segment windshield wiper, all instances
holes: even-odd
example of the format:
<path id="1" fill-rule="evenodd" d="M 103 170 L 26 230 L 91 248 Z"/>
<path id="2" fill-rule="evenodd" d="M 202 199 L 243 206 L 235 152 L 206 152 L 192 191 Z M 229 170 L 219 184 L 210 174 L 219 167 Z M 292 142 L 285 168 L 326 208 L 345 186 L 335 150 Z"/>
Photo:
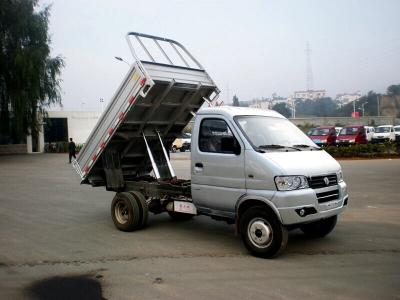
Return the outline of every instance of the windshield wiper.
<path id="1" fill-rule="evenodd" d="M 271 149 L 279 149 L 288 148 L 293 149 L 298 151 L 302 151 L 299 149 L 294 147 L 282 145 L 274 144 L 269 144 L 267 145 L 259 145 L 258 148 Z"/>
<path id="2" fill-rule="evenodd" d="M 312 148 L 318 150 L 323 150 L 319 147 L 313 146 L 305 144 L 295 144 L 297 145 L 293 145 L 293 147 L 300 148 Z"/>

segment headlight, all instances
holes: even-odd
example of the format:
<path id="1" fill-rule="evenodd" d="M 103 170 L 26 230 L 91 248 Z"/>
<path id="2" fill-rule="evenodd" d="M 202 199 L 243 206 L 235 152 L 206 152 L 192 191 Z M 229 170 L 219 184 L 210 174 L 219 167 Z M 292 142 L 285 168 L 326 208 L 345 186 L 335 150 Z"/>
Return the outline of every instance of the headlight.
<path id="1" fill-rule="evenodd" d="M 340 182 L 344 181 L 343 176 L 343 174 L 341 170 L 340 169 L 337 173 L 337 181 Z"/>
<path id="2" fill-rule="evenodd" d="M 279 176 L 275 177 L 275 183 L 278 191 L 288 191 L 292 190 L 308 188 L 309 187 L 307 179 L 305 176 Z"/>

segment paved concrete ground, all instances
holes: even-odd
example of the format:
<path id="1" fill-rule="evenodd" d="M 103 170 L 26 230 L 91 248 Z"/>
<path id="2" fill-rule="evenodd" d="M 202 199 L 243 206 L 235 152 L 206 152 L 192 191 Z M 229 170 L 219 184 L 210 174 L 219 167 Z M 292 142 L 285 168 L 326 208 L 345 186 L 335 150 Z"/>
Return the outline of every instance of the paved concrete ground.
<path id="1" fill-rule="evenodd" d="M 298 230 L 290 233 L 288 246 L 283 255 L 274 260 L 263 260 L 248 255 L 239 237 L 235 236 L 232 226 L 202 216 L 183 224 L 172 222 L 167 215 L 150 216 L 149 226 L 140 232 L 124 233 L 115 229 L 110 216 L 110 205 L 113 194 L 102 189 L 79 185 L 77 176 L 66 162 L 65 154 L 0 156 L 0 299 L 65 299 L 71 298 L 100 299 L 268 299 L 400 299 L 400 160 L 342 161 L 346 181 L 349 185 L 350 200 L 348 210 L 342 215 L 334 232 L 323 240 L 306 239 Z M 189 154 L 172 154 L 174 165 L 179 176 L 189 176 Z"/>

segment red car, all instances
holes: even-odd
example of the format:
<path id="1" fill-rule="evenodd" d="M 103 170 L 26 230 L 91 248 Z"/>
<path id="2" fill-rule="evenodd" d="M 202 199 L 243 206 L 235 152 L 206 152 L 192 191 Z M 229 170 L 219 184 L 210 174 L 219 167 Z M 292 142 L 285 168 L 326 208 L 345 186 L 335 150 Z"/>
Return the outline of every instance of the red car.
<path id="1" fill-rule="evenodd" d="M 327 145 L 331 146 L 336 144 L 336 139 L 337 139 L 335 127 L 333 126 L 320 126 L 322 127 L 313 128 L 308 134 L 311 140 L 316 144 L 320 146 L 323 145 Z"/>
<path id="2" fill-rule="evenodd" d="M 343 127 L 337 138 L 337 144 L 341 145 L 358 144 L 367 144 L 368 142 L 364 125 L 350 125 Z"/>

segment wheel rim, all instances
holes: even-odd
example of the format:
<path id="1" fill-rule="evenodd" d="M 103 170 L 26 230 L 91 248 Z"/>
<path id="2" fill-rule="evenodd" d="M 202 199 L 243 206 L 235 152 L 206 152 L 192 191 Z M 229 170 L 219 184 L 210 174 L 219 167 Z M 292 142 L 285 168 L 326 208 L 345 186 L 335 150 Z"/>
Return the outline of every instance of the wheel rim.
<path id="1" fill-rule="evenodd" d="M 120 224 L 124 224 L 128 222 L 129 216 L 129 210 L 127 206 L 124 202 L 120 201 L 115 205 L 114 213 L 115 211 L 115 216 L 117 220 Z"/>
<path id="2" fill-rule="evenodd" d="M 260 218 L 256 218 L 250 221 L 248 227 L 248 236 L 251 243 L 255 246 L 259 248 L 264 248 L 268 247 L 272 243 L 273 237 L 273 232 L 271 226 L 267 220 Z"/>

